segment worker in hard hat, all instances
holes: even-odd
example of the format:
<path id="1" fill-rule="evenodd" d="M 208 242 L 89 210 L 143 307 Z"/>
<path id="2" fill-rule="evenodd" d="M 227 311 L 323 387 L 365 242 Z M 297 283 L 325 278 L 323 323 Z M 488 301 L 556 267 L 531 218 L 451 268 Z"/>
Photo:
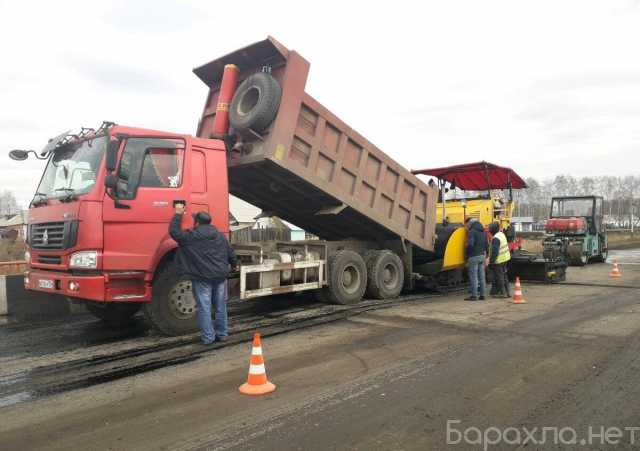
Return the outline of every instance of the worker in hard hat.
<path id="1" fill-rule="evenodd" d="M 507 237 L 498 222 L 493 222 L 488 227 L 489 231 L 493 236 L 490 249 L 489 268 L 493 275 L 492 295 L 496 297 L 510 297 L 510 293 L 507 272 L 507 262 L 511 259 Z"/>

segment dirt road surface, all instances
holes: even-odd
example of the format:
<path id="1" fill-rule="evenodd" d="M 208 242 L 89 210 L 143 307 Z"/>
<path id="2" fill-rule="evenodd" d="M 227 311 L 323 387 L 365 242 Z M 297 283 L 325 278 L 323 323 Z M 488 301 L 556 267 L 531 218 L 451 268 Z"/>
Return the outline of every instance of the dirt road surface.
<path id="1" fill-rule="evenodd" d="M 120 335 L 102 330 L 94 320 L 82 316 L 64 324 L 27 325 L 11 324 L 0 326 L 0 388 L 20 386 L 20 391 L 6 392 L 0 412 L 0 450 L 94 450 L 295 449 L 306 450 L 343 449 L 639 449 L 640 432 L 627 429 L 640 426 L 640 252 L 620 251 L 623 278 L 609 279 L 610 265 L 599 264 L 569 269 L 568 285 L 524 285 L 525 305 L 514 305 L 500 298 L 478 303 L 464 302 L 462 294 L 413 301 L 406 304 L 368 312 L 330 323 L 266 338 L 263 345 L 269 379 L 279 387 L 272 395 L 256 398 L 240 395 L 236 388 L 246 380 L 250 345 L 247 341 L 219 349 L 205 350 L 190 361 L 108 381 L 95 380 L 93 384 L 52 394 L 35 390 L 32 373 L 55 364 L 75 365 L 114 351 L 166 345 L 167 340 L 153 335 L 144 324 L 134 324 Z M 177 345 L 198 350 L 199 345 L 187 340 Z M 492 443 L 507 428 L 511 428 L 501 443 Z M 475 429 L 489 438 L 491 443 L 478 436 Z M 462 439 L 456 444 L 447 444 L 447 439 Z M 601 428 L 614 435 L 603 437 Z"/>

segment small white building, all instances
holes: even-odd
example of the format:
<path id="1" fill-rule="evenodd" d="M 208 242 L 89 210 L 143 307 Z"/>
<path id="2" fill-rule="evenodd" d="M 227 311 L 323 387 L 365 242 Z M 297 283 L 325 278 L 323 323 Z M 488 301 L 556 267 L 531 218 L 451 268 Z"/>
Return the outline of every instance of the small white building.
<path id="1" fill-rule="evenodd" d="M 286 223 L 290 230 L 291 236 L 291 241 L 301 241 L 306 239 L 306 232 L 301 228 L 295 225 L 288 223 Z"/>
<path id="2" fill-rule="evenodd" d="M 516 232 L 529 232 L 533 231 L 534 217 L 512 217 L 511 222 Z"/>

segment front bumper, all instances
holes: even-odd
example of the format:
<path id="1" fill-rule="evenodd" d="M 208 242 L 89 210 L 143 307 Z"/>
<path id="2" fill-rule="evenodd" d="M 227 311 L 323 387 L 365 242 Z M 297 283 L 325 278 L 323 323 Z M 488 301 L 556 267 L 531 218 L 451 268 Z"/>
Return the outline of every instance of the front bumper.
<path id="1" fill-rule="evenodd" d="M 64 272 L 47 271 L 31 269 L 25 273 L 25 289 L 92 301 L 109 302 L 150 302 L 152 292 L 150 284 L 145 281 L 144 272 L 127 272 L 81 275 Z"/>

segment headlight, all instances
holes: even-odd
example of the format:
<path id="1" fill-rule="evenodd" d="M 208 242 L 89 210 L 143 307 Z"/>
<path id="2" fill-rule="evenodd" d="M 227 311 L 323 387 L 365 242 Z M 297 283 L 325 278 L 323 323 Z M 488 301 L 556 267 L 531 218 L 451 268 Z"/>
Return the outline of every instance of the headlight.
<path id="1" fill-rule="evenodd" d="M 24 258 L 24 260 L 28 263 L 26 264 L 30 263 L 31 259 L 31 255 L 29 251 L 25 251 Z"/>
<path id="2" fill-rule="evenodd" d="M 71 255 L 70 260 L 69 266 L 73 268 L 96 269 L 97 267 L 97 251 L 80 251 L 82 252 L 77 252 Z"/>

